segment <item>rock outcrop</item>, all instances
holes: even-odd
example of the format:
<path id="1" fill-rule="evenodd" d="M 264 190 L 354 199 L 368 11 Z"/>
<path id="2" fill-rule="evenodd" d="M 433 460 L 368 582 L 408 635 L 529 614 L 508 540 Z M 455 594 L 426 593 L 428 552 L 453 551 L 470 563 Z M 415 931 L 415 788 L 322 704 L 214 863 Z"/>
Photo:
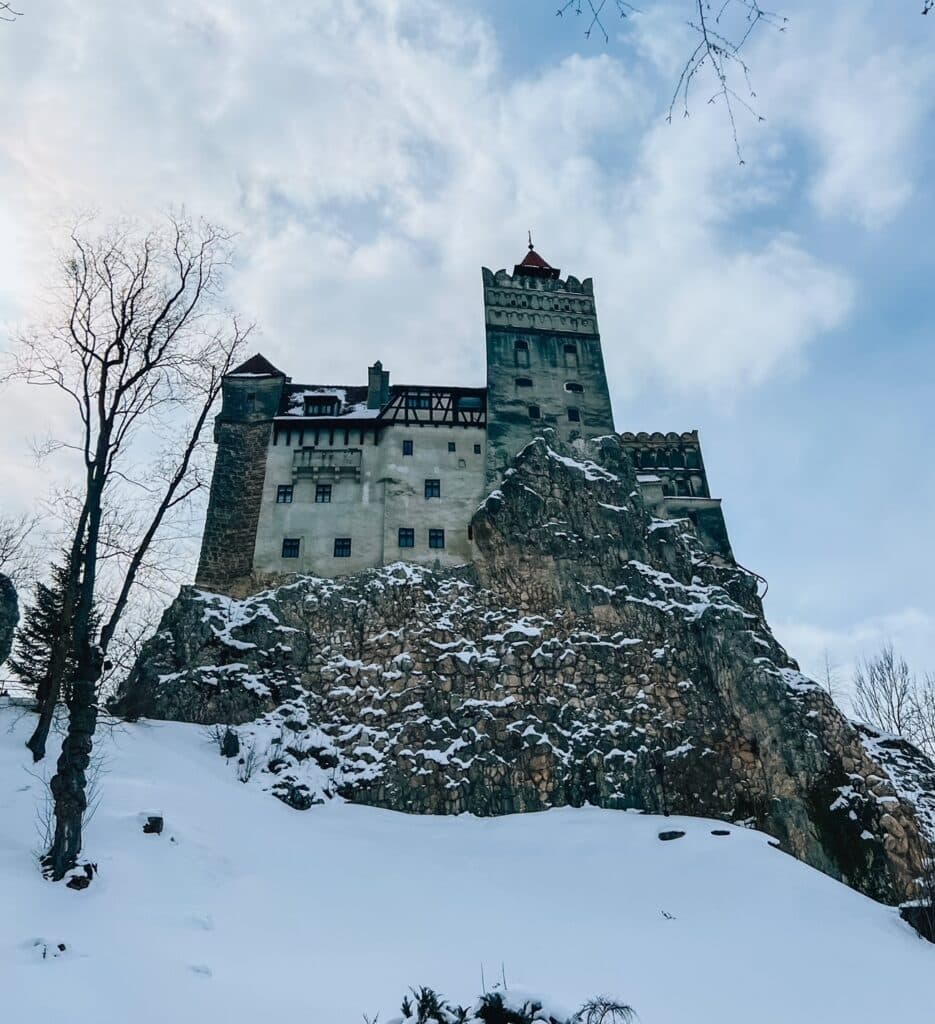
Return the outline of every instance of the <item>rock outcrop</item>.
<path id="1" fill-rule="evenodd" d="M 17 594 L 11 580 L 5 575 L 0 572 L 0 666 L 5 662 L 11 651 L 15 629 L 19 618 L 19 614 Z"/>
<path id="2" fill-rule="evenodd" d="M 785 850 L 877 898 L 895 901 L 910 892 L 926 846 L 926 828 L 935 833 L 935 768 L 905 743 L 887 762 L 884 737 L 862 732 L 842 715 L 824 690 L 801 674 L 767 628 L 753 575 L 705 554 L 687 520 L 657 520 L 645 509 L 632 466 L 614 436 L 570 448 L 544 438 L 527 445 L 473 518 L 476 561 L 456 570 L 437 571 L 401 564 L 334 580 L 299 577 L 241 601 L 187 587 L 166 613 L 115 705 L 123 714 L 238 725 L 241 770 L 297 808 L 334 795 L 401 811 L 487 815 L 579 804 L 703 815 L 752 824 L 775 835 Z"/>

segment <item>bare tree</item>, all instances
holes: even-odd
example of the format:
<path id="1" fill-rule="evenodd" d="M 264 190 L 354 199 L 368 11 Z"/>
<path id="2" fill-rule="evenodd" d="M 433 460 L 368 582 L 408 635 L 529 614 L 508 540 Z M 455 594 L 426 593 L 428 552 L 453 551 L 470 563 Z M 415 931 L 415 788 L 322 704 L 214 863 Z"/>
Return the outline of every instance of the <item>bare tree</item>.
<path id="1" fill-rule="evenodd" d="M 666 116 L 669 122 L 678 110 L 687 118 L 690 111 L 690 99 L 695 87 L 705 80 L 711 84 L 706 103 L 720 103 L 726 112 L 738 161 L 743 164 L 736 117 L 738 110 L 743 110 L 759 121 L 765 120 L 755 109 L 756 95 L 744 55 L 750 41 L 761 27 L 783 32 L 788 24 L 788 18 L 763 6 L 758 0 L 684 0 L 688 25 L 696 39 L 682 68 Z M 607 43 L 610 39 L 606 20 L 611 17 L 627 18 L 642 11 L 640 7 L 625 0 L 563 0 L 556 13 L 560 17 L 570 14 L 584 16 L 585 36 L 599 35 Z M 935 0 L 922 0 L 922 15 L 935 10 Z"/>
<path id="2" fill-rule="evenodd" d="M 838 667 L 832 660 L 827 647 L 823 653 L 823 665 L 821 683 L 830 696 L 834 699 L 839 689 L 839 674 Z"/>
<path id="3" fill-rule="evenodd" d="M 39 516 L 35 514 L 24 514 L 17 516 L 0 514 L 0 572 L 10 578 L 16 588 L 21 589 L 35 580 L 35 558 L 30 541 L 39 522 Z"/>
<path id="4" fill-rule="evenodd" d="M 906 661 L 895 653 L 891 643 L 886 643 L 877 655 L 858 664 L 854 678 L 854 711 L 858 717 L 884 731 L 900 735 L 935 757 L 935 675 L 918 676 L 912 673 Z"/>
<path id="5" fill-rule="evenodd" d="M 935 758 L 935 675 L 929 673 L 915 682 L 913 695 L 914 713 L 914 742 L 928 753 L 931 757 Z M 935 882 L 935 873 L 932 880 Z"/>
<path id="6" fill-rule="evenodd" d="M 9 2 L 0 2 L 0 20 L 11 22 L 22 16 L 22 12 L 16 11 Z"/>
<path id="7" fill-rule="evenodd" d="M 903 658 L 896 655 L 892 644 L 887 642 L 876 656 L 861 661 L 855 670 L 853 708 L 858 717 L 887 732 L 911 738 L 913 719 L 913 703 L 912 699 L 913 681 L 909 666 Z"/>
<path id="8" fill-rule="evenodd" d="M 82 818 L 87 806 L 86 778 L 97 720 L 97 693 L 110 648 L 159 531 L 204 484 L 198 466 L 204 426 L 220 392 L 222 376 L 234 366 L 249 330 L 219 306 L 224 271 L 229 259 L 230 236 L 213 225 L 170 216 L 165 230 L 142 232 L 130 226 L 94 232 L 82 224 L 71 235 L 71 248 L 61 261 L 62 288 L 47 324 L 20 337 L 11 375 L 35 385 L 53 387 L 68 396 L 76 412 L 76 437 L 56 440 L 48 450 L 69 450 L 79 457 L 82 478 L 77 515 L 68 550 L 62 616 L 73 622 L 72 637 L 75 671 L 68 707 L 68 728 L 50 787 L 54 802 L 55 832 L 42 864 L 51 878 L 60 879 L 76 865 L 82 842 Z M 99 634 L 95 635 L 92 612 L 101 587 L 102 558 L 108 553 L 108 523 L 115 523 L 113 510 L 126 505 L 129 495 L 136 495 L 144 512 L 131 530 L 110 579 L 114 591 Z M 42 715 L 29 745 L 37 759 L 43 755 L 52 713 Z M 52 653 L 55 680 L 69 652 L 60 645 Z"/>

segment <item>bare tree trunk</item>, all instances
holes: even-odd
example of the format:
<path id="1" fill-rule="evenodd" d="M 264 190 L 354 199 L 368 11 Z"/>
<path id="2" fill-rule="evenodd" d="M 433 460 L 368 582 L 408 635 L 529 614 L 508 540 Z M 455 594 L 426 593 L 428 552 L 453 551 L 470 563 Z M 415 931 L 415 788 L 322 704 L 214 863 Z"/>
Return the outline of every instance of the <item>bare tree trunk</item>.
<path id="1" fill-rule="evenodd" d="M 43 865 L 48 876 L 54 880 L 60 880 L 76 865 L 82 844 L 82 828 L 87 805 L 87 772 L 90 762 L 97 719 L 96 684 L 100 677 L 100 658 L 96 667 L 87 666 L 91 671 L 81 672 L 74 682 L 69 709 L 69 726 L 57 764 L 56 773 L 50 784 L 54 804 L 55 830 L 52 845 L 43 859 Z"/>

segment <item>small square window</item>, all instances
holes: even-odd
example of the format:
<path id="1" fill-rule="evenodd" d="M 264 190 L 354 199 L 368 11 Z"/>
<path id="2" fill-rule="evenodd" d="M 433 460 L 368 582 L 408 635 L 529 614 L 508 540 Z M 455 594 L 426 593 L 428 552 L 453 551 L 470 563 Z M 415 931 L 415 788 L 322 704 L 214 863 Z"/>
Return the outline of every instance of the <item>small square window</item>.
<path id="1" fill-rule="evenodd" d="M 443 549 L 445 546 L 445 533 L 444 529 L 429 529 L 429 547 L 432 549 Z"/>
<path id="2" fill-rule="evenodd" d="M 578 408 L 573 407 L 569 407 L 567 411 L 568 419 L 571 422 L 580 422 L 580 413 Z"/>
<path id="3" fill-rule="evenodd" d="M 475 454 L 481 454 L 481 445 L 479 444 L 474 444 L 473 449 Z"/>
<path id="4" fill-rule="evenodd" d="M 292 503 L 293 501 L 294 489 L 292 485 L 277 485 L 276 503 Z"/>
<path id="5" fill-rule="evenodd" d="M 403 456 L 413 456 L 413 440 L 403 440 L 402 445 L 402 452 Z"/>
<path id="6" fill-rule="evenodd" d="M 440 479 L 425 479 L 425 498 L 441 498 Z"/>
<path id="7" fill-rule="evenodd" d="M 351 557 L 351 538 L 336 538 L 334 542 L 334 557 Z"/>
<path id="8" fill-rule="evenodd" d="M 528 407 L 528 414 L 530 419 L 541 419 L 541 411 L 539 405 L 532 405 Z"/>
<path id="9" fill-rule="evenodd" d="M 401 548 L 414 548 L 414 528 L 399 528 L 398 533 L 398 546 Z"/>
<path id="10" fill-rule="evenodd" d="M 456 443 L 454 442 L 448 442 L 448 453 L 452 453 L 456 451 Z"/>
<path id="11" fill-rule="evenodd" d="M 298 558 L 300 549 L 300 538 L 284 538 L 282 544 L 282 558 Z"/>
<path id="12" fill-rule="evenodd" d="M 332 499 L 332 484 L 317 484 L 315 491 L 315 503 L 330 503 Z"/>

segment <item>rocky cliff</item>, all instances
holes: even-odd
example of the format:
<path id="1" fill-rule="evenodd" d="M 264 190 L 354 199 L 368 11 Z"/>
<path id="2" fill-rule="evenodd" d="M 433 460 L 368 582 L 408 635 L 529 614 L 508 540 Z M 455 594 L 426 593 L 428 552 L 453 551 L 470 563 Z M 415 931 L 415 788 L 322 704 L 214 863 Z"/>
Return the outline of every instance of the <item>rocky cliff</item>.
<path id="1" fill-rule="evenodd" d="M 0 572 L 0 666 L 4 663 L 11 651 L 15 629 L 18 622 L 19 615 L 17 594 L 11 580 L 5 575 Z"/>
<path id="2" fill-rule="evenodd" d="M 497 814 L 588 802 L 608 807 L 703 815 L 756 825 L 776 836 L 784 850 L 876 897 L 893 901 L 908 895 L 925 847 L 925 833 L 935 834 L 935 768 L 912 747 L 854 727 L 819 686 L 803 676 L 769 632 L 751 574 L 706 555 L 687 520 L 655 520 L 644 506 L 632 466 L 615 437 L 569 448 L 545 438 L 528 445 L 474 516 L 475 563 L 441 572 L 402 564 L 335 580 L 297 578 L 243 600 L 186 588 L 171 607 L 120 694 L 116 708 L 126 714 L 236 725 L 240 748 L 237 768 L 298 809 L 335 794 L 357 801 L 410 812 Z"/>

